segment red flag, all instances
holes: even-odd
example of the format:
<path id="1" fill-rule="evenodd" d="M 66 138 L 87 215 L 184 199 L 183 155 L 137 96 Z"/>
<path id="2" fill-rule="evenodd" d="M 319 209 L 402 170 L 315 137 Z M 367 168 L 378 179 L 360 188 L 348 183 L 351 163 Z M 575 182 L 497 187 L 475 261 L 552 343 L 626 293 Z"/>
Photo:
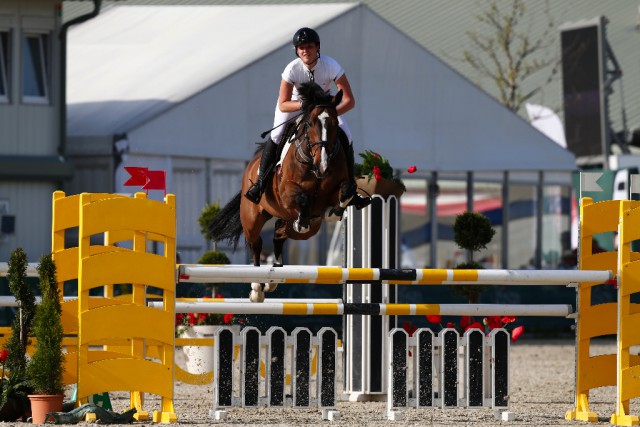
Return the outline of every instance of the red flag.
<path id="1" fill-rule="evenodd" d="M 166 196 L 166 171 L 160 170 L 156 171 L 148 170 L 144 172 L 148 180 L 142 189 L 147 190 L 164 190 Z"/>
<path id="2" fill-rule="evenodd" d="M 147 180 L 146 172 L 149 169 L 145 167 L 126 167 L 125 165 L 124 169 L 130 174 L 130 178 L 122 185 L 127 186 L 142 186 L 146 184 L 148 179 Z"/>

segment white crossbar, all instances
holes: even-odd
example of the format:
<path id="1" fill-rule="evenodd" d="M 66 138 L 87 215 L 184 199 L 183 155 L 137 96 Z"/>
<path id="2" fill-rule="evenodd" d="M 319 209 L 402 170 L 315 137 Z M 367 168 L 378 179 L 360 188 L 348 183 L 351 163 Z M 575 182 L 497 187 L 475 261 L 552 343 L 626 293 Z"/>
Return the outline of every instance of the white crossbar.
<path id="1" fill-rule="evenodd" d="M 281 267 L 236 265 L 180 265 L 178 280 L 182 282 L 203 283 L 239 282 L 306 283 L 339 284 L 349 281 L 363 282 L 380 281 L 392 284 L 436 284 L 459 285 L 477 284 L 496 285 L 563 285 L 582 282 L 598 282 L 605 283 L 613 278 L 612 272 L 604 270 L 551 270 L 449 269 L 400 269 L 354 268 L 308 266 L 285 266 Z"/>
<path id="2" fill-rule="evenodd" d="M 549 305 L 488 304 L 370 304 L 316 303 L 278 303 L 270 302 L 258 303 L 200 302 L 196 303 L 184 302 L 176 302 L 175 313 L 187 313 L 191 312 L 223 314 L 229 313 L 238 314 L 300 315 L 338 315 L 351 314 L 374 315 L 437 315 L 460 316 L 525 316 L 548 317 L 566 317 L 572 314 L 572 306 L 563 304 Z M 161 308 L 163 303 L 157 302 L 148 302 L 149 307 Z"/>

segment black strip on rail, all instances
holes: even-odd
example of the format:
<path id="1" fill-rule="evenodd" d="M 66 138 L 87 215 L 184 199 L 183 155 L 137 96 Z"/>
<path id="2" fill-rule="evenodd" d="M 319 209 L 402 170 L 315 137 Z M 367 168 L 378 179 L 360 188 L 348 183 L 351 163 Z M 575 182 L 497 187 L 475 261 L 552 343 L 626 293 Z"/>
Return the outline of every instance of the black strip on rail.
<path id="1" fill-rule="evenodd" d="M 417 279 L 417 274 L 415 269 L 401 269 L 389 268 L 380 269 L 379 280 L 400 280 L 413 281 Z"/>
<path id="2" fill-rule="evenodd" d="M 360 303 L 345 303 L 343 307 L 344 307 L 344 315 L 380 315 L 380 304 Z"/>

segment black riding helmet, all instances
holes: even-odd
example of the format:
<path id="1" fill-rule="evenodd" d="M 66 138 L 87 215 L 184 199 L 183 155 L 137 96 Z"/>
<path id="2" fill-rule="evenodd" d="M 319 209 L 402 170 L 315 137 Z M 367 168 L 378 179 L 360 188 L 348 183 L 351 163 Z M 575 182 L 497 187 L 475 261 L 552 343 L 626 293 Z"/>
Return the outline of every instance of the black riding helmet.
<path id="1" fill-rule="evenodd" d="M 296 57 L 297 55 L 297 47 L 302 44 L 307 43 L 316 43 L 318 46 L 318 54 L 319 56 L 320 44 L 320 39 L 318 33 L 314 30 L 307 27 L 303 27 L 296 31 L 293 37 L 293 45 L 296 50 Z"/>

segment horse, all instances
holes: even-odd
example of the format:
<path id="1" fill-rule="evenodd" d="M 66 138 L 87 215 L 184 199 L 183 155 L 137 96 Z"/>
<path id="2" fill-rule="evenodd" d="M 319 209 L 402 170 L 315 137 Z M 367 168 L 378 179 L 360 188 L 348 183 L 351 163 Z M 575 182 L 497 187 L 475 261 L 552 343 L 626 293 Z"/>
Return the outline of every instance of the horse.
<path id="1" fill-rule="evenodd" d="M 276 219 L 273 239 L 275 261 L 274 266 L 283 266 L 282 253 L 286 239 L 306 240 L 318 233 L 323 220 L 340 220 L 351 198 L 346 196 L 349 183 L 346 161 L 346 154 L 339 139 L 338 115 L 336 109 L 342 98 L 342 90 L 334 96 L 326 94 L 319 85 L 310 82 L 302 85 L 299 90 L 302 101 L 302 112 L 296 122 L 292 132 L 287 132 L 279 146 L 279 161 L 258 206 L 242 196 L 257 179 L 263 143 L 258 149 L 244 171 L 241 191 L 222 209 L 209 226 L 209 233 L 215 241 L 227 241 L 236 249 L 241 232 L 243 234 L 252 254 L 253 266 L 259 266 L 263 243 L 261 233 L 266 222 L 272 218 Z M 274 283 L 252 283 L 250 297 L 251 302 L 264 302 L 264 292 L 272 292 L 278 285 Z"/>

